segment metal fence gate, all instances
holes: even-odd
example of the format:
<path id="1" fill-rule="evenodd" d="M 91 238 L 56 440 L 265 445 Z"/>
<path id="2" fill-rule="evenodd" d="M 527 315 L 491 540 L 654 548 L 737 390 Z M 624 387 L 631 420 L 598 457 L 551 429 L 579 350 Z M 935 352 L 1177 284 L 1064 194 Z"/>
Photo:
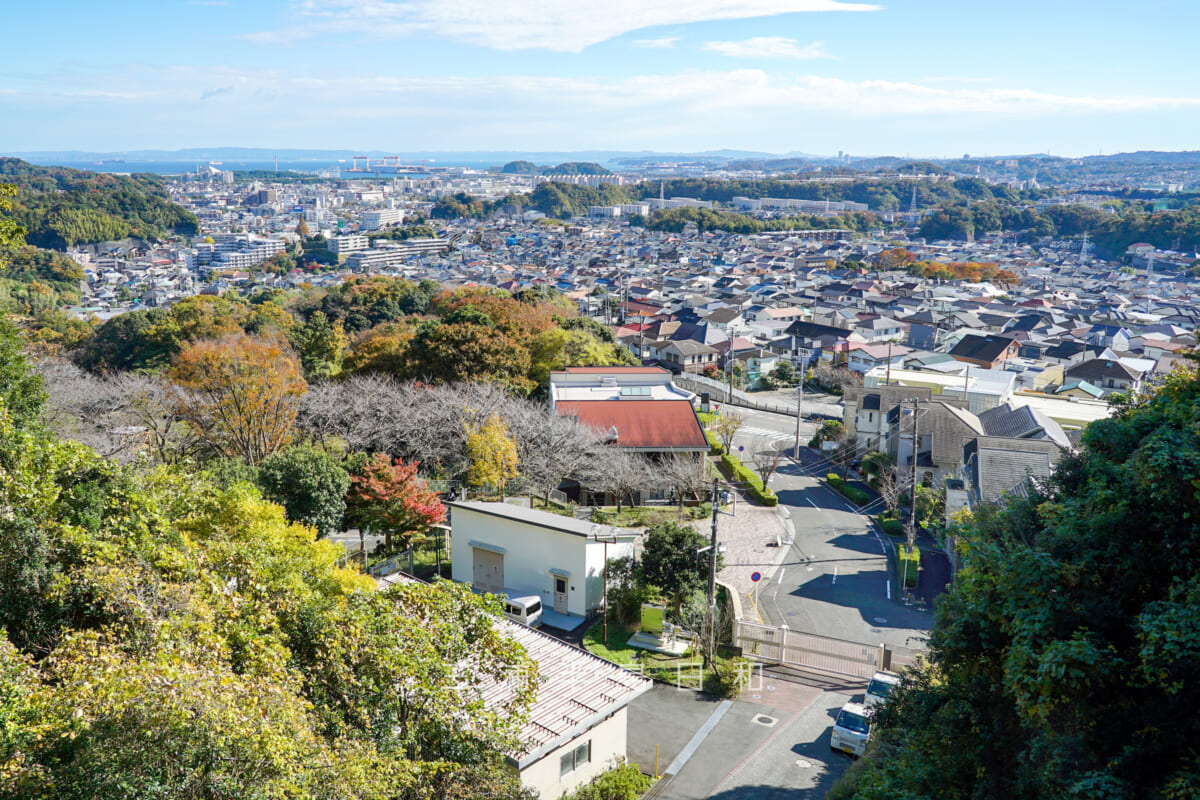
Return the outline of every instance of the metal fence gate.
<path id="1" fill-rule="evenodd" d="M 875 671 L 893 668 L 892 651 L 884 644 L 872 645 L 809 634 L 741 620 L 736 620 L 734 628 L 734 644 L 741 648 L 745 657 L 768 663 L 810 668 L 863 678 L 871 678 Z"/>

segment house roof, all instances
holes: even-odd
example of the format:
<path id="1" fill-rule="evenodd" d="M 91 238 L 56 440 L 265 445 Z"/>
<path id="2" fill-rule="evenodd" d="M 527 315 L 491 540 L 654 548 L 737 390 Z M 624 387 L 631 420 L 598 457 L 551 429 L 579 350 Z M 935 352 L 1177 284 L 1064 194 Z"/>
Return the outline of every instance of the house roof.
<path id="1" fill-rule="evenodd" d="M 534 526 L 582 537 L 594 535 L 596 527 L 591 521 L 578 519 L 548 512 L 500 502 L 458 502 L 452 501 L 445 504 L 452 509 L 460 509 L 511 520 Z M 600 402 L 617 402 L 615 401 L 596 401 Z"/>
<path id="2" fill-rule="evenodd" d="M 519 735 L 524 752 L 512 756 L 519 770 L 525 768 L 592 727 L 652 688 L 653 681 L 529 627 L 503 620 L 504 633 L 517 641 L 539 668 L 537 695 L 527 722 Z M 483 689 L 483 701 L 490 708 L 503 708 L 515 695 L 515 688 L 507 681 L 495 681 Z"/>
<path id="3" fill-rule="evenodd" d="M 666 451 L 699 452 L 709 450 L 709 445 L 690 400 L 660 400 L 622 399 L 615 400 L 561 401 L 556 407 L 560 415 L 575 417 L 582 424 L 606 432 L 616 431 L 614 446 L 639 451 Z"/>
<path id="4" fill-rule="evenodd" d="M 519 770 L 523 769 L 592 727 L 652 688 L 653 681 L 532 628 L 500 618 L 497 622 L 502 634 L 514 640 L 523 647 L 527 656 L 537 664 L 538 686 L 526 723 L 518 735 L 522 752 L 508 754 Z M 511 703 L 516 694 L 514 686 L 507 680 L 484 680 L 482 687 L 482 699 L 487 708 L 502 709 Z M 424 583 L 401 572 L 378 580 L 381 589 L 397 583 Z M 505 505 L 491 503 L 459 505 Z"/>
<path id="5" fill-rule="evenodd" d="M 1007 337 L 990 334 L 986 335 L 966 334 L 953 349 L 949 354 L 953 357 L 992 362 L 1000 356 L 1014 343 L 1014 339 Z"/>
<path id="6" fill-rule="evenodd" d="M 567 367 L 564 372 L 574 374 L 639 374 L 670 375 L 669 371 L 660 367 L 632 366 L 595 366 L 593 367 Z"/>

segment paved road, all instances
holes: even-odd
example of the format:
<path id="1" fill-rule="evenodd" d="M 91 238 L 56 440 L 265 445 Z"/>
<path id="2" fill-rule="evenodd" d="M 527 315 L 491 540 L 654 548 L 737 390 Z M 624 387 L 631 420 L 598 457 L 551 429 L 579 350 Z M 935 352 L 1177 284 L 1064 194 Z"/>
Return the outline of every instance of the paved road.
<path id="1" fill-rule="evenodd" d="M 932 623 L 932 615 L 903 604 L 890 575 L 883 536 L 847 501 L 821 483 L 816 476 L 829 471 L 821 456 L 802 449 L 803 463 L 788 461 L 771 480 L 771 485 L 788 509 L 796 534 L 793 546 L 776 571 L 761 585 L 755 605 L 764 622 L 811 633 L 872 644 L 883 642 L 895 648 L 918 648 Z M 773 439 L 788 446 L 794 443 L 794 418 L 747 410 L 743 427 L 734 441 L 751 450 L 767 438 L 760 431 L 770 431 L 780 438 L 790 426 L 790 437 Z M 801 433 L 802 441 L 810 437 L 815 423 L 804 421 Z"/>
<path id="2" fill-rule="evenodd" d="M 849 765 L 850 758 L 828 749 L 833 716 L 846 701 L 862 695 L 863 683 L 815 673 L 791 671 L 759 675 L 742 697 L 727 706 L 661 685 L 635 701 L 629 712 L 629 758 L 648 772 L 653 772 L 655 744 L 658 751 L 660 774 L 673 771 L 655 797 L 667 800 L 692 800 L 705 797 L 768 800 L 787 797 L 796 800 L 819 800 Z M 702 735 L 707 722 L 711 726 L 706 735 Z"/>

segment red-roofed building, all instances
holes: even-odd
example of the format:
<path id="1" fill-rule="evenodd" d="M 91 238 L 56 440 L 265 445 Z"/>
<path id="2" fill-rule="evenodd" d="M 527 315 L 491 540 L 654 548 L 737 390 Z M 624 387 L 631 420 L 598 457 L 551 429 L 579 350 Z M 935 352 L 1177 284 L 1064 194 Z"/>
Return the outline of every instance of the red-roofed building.
<path id="1" fill-rule="evenodd" d="M 560 415 L 575 417 L 582 424 L 598 430 L 605 441 L 613 446 L 639 453 L 658 454 L 682 453 L 699 455 L 708 452 L 709 446 L 700 422 L 690 400 L 676 400 L 623 398 L 616 400 L 560 401 L 555 405 Z"/>

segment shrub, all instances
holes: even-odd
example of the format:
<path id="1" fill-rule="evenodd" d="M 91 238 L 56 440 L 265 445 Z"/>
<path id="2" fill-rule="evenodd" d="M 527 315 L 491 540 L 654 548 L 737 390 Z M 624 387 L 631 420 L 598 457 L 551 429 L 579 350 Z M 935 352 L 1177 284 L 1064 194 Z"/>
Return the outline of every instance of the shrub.
<path id="1" fill-rule="evenodd" d="M 743 657 L 736 657 L 728 660 L 721 669 L 719 676 L 714 685 L 709 687 L 714 694 L 723 698 L 729 699 L 737 697 L 747 687 L 751 673 L 751 662 Z"/>
<path id="2" fill-rule="evenodd" d="M 727 453 L 721 456 L 721 463 L 731 480 L 745 484 L 747 488 L 747 494 L 756 501 L 764 505 L 771 506 L 777 505 L 778 499 L 774 492 L 763 485 L 760 476 L 731 454 Z"/>
<path id="3" fill-rule="evenodd" d="M 637 800 L 650 788 L 652 781 L 650 777 L 643 774 L 635 764 L 621 763 L 614 766 L 568 796 L 568 800 Z"/>
<path id="4" fill-rule="evenodd" d="M 719 456 L 724 454 L 725 450 L 723 446 L 719 441 L 715 433 L 708 431 L 704 431 L 710 447 L 710 454 Z"/>
<path id="5" fill-rule="evenodd" d="M 905 581 L 905 586 L 910 588 L 917 586 L 920 566 L 920 549 L 914 545 L 910 548 L 906 545 L 899 545 L 898 550 L 898 575 Z M 907 561 L 907 570 L 904 568 Z"/>
<path id="6" fill-rule="evenodd" d="M 904 526 L 902 521 L 898 519 L 886 517 L 885 515 L 879 515 L 878 521 L 884 532 L 893 537 L 901 537 L 905 535 Z"/>
<path id="7" fill-rule="evenodd" d="M 826 477 L 827 483 L 836 491 L 852 502 L 858 505 L 863 505 L 869 502 L 870 498 L 869 494 L 863 490 L 850 485 L 841 477 L 834 473 L 829 473 Z"/>

